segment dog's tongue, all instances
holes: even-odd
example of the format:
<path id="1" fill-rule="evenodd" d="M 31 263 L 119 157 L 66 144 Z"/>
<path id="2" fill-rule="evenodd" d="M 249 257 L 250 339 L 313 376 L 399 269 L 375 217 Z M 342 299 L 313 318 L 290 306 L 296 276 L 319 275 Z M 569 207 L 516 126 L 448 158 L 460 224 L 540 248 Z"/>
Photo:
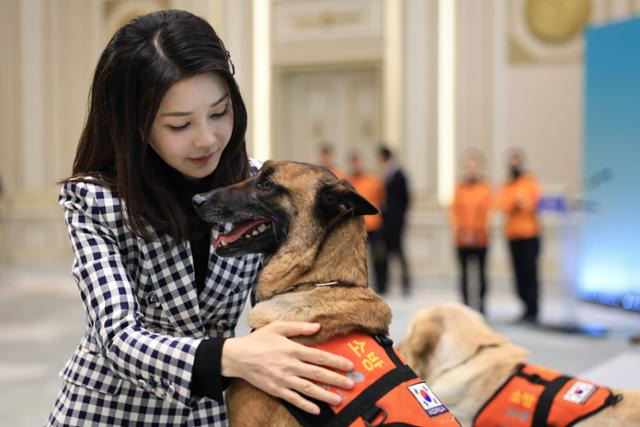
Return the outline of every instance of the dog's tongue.
<path id="1" fill-rule="evenodd" d="M 219 235 L 215 242 L 215 247 L 218 248 L 223 240 L 228 244 L 234 243 L 245 235 L 249 233 L 262 224 L 268 222 L 262 218 L 258 220 L 251 220 L 244 223 L 238 225 L 227 234 Z"/>

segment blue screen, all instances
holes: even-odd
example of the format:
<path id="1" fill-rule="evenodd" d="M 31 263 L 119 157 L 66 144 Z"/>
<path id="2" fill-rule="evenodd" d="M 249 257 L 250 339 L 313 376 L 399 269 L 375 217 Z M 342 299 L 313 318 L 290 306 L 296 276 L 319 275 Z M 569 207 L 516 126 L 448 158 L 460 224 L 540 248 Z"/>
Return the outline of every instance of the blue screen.
<path id="1" fill-rule="evenodd" d="M 581 227 L 577 285 L 582 298 L 640 311 L 640 18 L 610 25 L 588 29 L 586 34 L 585 85 L 585 134 L 583 167 L 585 211 Z"/>

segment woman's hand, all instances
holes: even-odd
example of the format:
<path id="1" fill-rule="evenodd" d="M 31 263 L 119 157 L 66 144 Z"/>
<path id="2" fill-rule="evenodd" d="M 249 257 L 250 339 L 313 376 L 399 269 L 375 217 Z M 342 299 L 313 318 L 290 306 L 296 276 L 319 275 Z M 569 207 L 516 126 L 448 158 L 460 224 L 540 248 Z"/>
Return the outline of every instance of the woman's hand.
<path id="1" fill-rule="evenodd" d="M 304 397 L 310 397 L 337 406 L 342 398 L 337 394 L 329 391 L 312 381 L 349 390 L 354 386 L 352 380 L 331 370 L 349 372 L 353 367 L 352 362 L 345 358 L 297 343 L 287 338 L 292 336 L 311 335 L 319 331 L 320 325 L 316 323 L 285 321 L 275 321 L 243 337 L 226 339 L 222 350 L 221 373 L 227 377 L 239 377 L 269 394 L 283 399 L 308 413 L 319 414 L 319 407 Z"/>

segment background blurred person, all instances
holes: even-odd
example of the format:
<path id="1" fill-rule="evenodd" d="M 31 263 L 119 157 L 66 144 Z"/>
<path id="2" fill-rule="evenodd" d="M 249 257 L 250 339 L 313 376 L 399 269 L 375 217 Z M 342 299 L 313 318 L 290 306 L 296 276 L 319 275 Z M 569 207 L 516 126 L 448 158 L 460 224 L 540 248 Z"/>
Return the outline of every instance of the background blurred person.
<path id="1" fill-rule="evenodd" d="M 387 268 L 386 253 L 382 225 L 383 227 L 383 219 L 381 214 L 364 216 L 365 220 L 368 238 L 368 246 L 373 266 L 374 289 L 380 294 L 385 294 L 387 285 L 386 280 L 386 272 Z M 380 178 L 374 174 L 365 172 L 363 164 L 359 155 L 355 152 L 351 154 L 349 161 L 350 165 L 350 173 L 349 180 L 358 192 L 377 208 L 380 210 L 385 200 L 385 189 L 384 184 Z"/>
<path id="2" fill-rule="evenodd" d="M 487 282 L 485 266 L 489 235 L 489 220 L 491 205 L 491 187 L 481 175 L 481 156 L 476 153 L 470 153 L 465 156 L 463 166 L 464 171 L 462 179 L 455 189 L 453 204 L 450 209 L 450 218 L 454 233 L 455 242 L 460 269 L 460 289 L 464 304 L 471 306 L 484 314 L 485 310 L 485 297 L 487 289 Z M 468 285 L 468 266 L 474 261 L 478 266 L 479 289 L 477 297 L 477 304 L 470 304 Z M 476 301 L 472 296 L 471 301 Z"/>
<path id="3" fill-rule="evenodd" d="M 383 233 L 386 250 L 387 263 L 385 263 L 384 279 L 385 287 L 388 279 L 387 267 L 389 259 L 393 256 L 399 258 L 401 269 L 402 291 L 405 295 L 409 294 L 411 288 L 409 267 L 403 249 L 403 237 L 405 225 L 405 220 L 410 201 L 407 178 L 405 174 L 393 158 L 392 152 L 386 146 L 380 146 L 378 153 L 379 164 L 385 181 L 386 199 L 382 206 L 383 224 Z"/>
<path id="4" fill-rule="evenodd" d="M 538 266 L 538 260 L 540 248 L 539 225 L 536 211 L 541 192 L 538 182 L 528 173 L 524 172 L 524 154 L 518 150 L 512 150 L 508 157 L 509 178 L 500 191 L 498 199 L 498 208 L 505 214 L 505 231 L 509 244 L 517 292 L 519 297 L 525 305 L 525 310 L 519 321 L 531 323 L 537 322 L 539 293 Z"/>
<path id="5" fill-rule="evenodd" d="M 344 172 L 335 166 L 333 162 L 333 146 L 327 143 L 323 143 L 320 147 L 318 153 L 318 157 L 317 164 L 331 171 L 337 178 L 341 179 L 345 179 L 347 178 Z"/>

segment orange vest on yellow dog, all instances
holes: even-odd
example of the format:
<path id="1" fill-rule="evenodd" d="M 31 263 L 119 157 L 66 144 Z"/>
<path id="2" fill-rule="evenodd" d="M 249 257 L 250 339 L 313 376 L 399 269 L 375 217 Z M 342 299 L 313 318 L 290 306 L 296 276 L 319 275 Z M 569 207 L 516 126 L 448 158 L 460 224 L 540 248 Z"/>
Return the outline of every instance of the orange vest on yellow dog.
<path id="1" fill-rule="evenodd" d="M 397 426 L 421 426 L 460 427 L 459 423 L 422 380 L 411 370 L 402 357 L 394 348 L 390 339 L 379 335 L 373 336 L 363 333 L 353 333 L 346 336 L 337 337 L 313 347 L 349 358 L 354 364 L 354 369 L 347 374 L 354 382 L 354 387 L 351 391 L 325 386 L 331 391 L 343 396 L 343 402 L 337 406 L 332 406 L 315 401 L 321 409 L 320 415 L 316 416 L 308 414 L 286 403 L 287 408 L 302 426 L 323 426 L 336 427 L 341 426 L 362 427 L 392 425 Z"/>
<path id="2" fill-rule="evenodd" d="M 504 426 L 515 427 L 562 427 L 571 426 L 580 421 L 617 402 L 620 398 L 612 393 L 610 389 L 601 387 L 589 382 L 566 376 L 559 372 L 533 365 L 523 364 L 496 392 L 477 414 L 473 426 L 478 427 L 500 427 Z"/>

